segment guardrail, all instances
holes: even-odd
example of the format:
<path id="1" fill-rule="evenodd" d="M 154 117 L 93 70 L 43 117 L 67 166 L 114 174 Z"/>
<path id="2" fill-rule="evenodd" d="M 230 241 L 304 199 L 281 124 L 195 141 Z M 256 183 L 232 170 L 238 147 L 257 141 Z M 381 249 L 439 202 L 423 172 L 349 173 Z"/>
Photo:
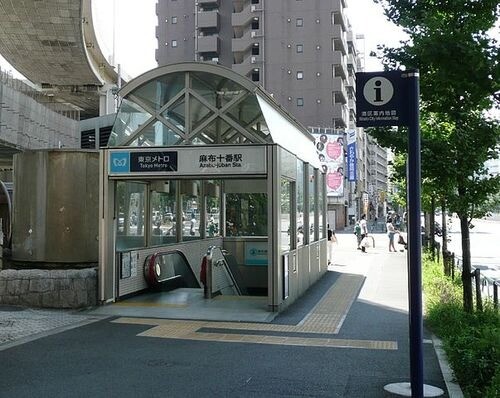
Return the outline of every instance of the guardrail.
<path id="1" fill-rule="evenodd" d="M 471 274 L 471 283 L 474 283 L 476 298 L 476 308 L 481 312 L 483 308 L 483 294 L 486 290 L 487 298 L 493 301 L 494 308 L 498 309 L 498 292 L 500 285 L 500 280 L 493 278 L 482 273 L 480 267 L 483 265 L 473 264 L 471 266 L 472 271 Z M 451 271 L 452 279 L 454 279 L 456 270 L 462 271 L 463 258 L 458 256 L 451 252 L 449 258 L 451 262 Z"/>

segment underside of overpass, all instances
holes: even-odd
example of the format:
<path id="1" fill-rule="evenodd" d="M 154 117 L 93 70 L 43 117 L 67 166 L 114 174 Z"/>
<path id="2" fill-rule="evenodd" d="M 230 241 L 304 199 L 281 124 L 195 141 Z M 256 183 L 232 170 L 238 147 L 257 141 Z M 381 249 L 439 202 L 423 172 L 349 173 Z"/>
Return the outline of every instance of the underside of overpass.
<path id="1" fill-rule="evenodd" d="M 17 70 L 34 84 L 40 95 L 36 99 L 31 92 L 26 95 L 49 109 L 39 110 L 38 105 L 21 97 L 27 92 L 21 91 L 19 98 L 23 98 L 20 106 L 17 94 L 0 96 L 0 168 L 11 164 L 12 154 L 20 150 L 60 147 L 79 147 L 79 129 L 74 127 L 79 119 L 84 119 L 113 112 L 113 90 L 120 78 L 114 68 L 109 64 L 99 48 L 93 25 L 91 6 L 91 0 L 36 0 L 10 1 L 0 0 L 0 54 Z M 36 112 L 24 109 L 34 105 Z M 68 120 L 60 121 L 69 114 Z M 79 116 L 69 115 L 73 113 Z"/>

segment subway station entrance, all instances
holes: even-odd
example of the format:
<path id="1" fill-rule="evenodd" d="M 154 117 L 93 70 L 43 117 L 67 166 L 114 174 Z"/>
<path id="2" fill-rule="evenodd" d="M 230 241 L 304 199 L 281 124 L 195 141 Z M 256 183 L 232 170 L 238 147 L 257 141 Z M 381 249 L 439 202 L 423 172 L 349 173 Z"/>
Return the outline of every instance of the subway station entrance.
<path id="1" fill-rule="evenodd" d="M 215 300 L 255 303 L 269 312 L 278 312 L 290 305 L 327 271 L 325 183 L 312 137 L 303 126 L 281 108 L 262 88 L 228 68 L 206 63 L 183 63 L 165 66 L 150 71 L 129 82 L 119 93 L 122 100 L 107 148 L 102 151 L 100 171 L 99 296 L 100 303 L 137 302 L 137 295 L 146 293 L 157 304 L 160 296 L 177 292 L 195 297 L 202 307 Z"/>

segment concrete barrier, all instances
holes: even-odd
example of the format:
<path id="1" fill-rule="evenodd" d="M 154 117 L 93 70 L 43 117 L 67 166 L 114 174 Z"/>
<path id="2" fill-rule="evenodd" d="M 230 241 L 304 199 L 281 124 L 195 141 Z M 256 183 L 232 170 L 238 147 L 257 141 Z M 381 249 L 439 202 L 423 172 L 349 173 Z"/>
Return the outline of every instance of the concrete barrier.
<path id="1" fill-rule="evenodd" d="M 20 270 L 9 269 L 0 271 L 0 304 L 5 304 L 49 308 L 82 308 L 96 305 L 97 299 L 97 271 L 94 267 L 85 269 L 53 270 L 28 269 Z"/>

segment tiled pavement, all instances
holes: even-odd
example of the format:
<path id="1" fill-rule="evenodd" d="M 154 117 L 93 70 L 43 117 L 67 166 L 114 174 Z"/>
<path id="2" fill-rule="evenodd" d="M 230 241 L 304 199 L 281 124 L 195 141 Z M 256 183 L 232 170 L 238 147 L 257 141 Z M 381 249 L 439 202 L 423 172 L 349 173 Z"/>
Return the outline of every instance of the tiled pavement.
<path id="1" fill-rule="evenodd" d="M 153 327 L 138 336 L 195 340 L 265 344 L 314 346 L 373 349 L 397 350 L 397 341 L 381 341 L 350 339 L 340 339 L 328 337 L 307 337 L 303 334 L 337 334 L 345 318 L 363 283 L 363 278 L 356 275 L 343 274 L 328 291 L 302 322 L 297 325 L 285 325 L 262 323 L 208 322 L 202 321 L 187 321 L 121 317 L 112 322 L 116 323 L 149 325 Z M 272 331 L 273 335 L 265 334 Z M 250 335 L 249 332 L 257 332 Z"/>
<path id="2" fill-rule="evenodd" d="M 14 342 L 22 342 L 30 339 L 30 337 L 39 337 L 48 332 L 54 332 L 80 326 L 87 323 L 101 319 L 91 316 L 78 314 L 72 311 L 35 309 L 26 308 L 11 306 L 0 306 L 0 350 L 7 348 Z"/>

